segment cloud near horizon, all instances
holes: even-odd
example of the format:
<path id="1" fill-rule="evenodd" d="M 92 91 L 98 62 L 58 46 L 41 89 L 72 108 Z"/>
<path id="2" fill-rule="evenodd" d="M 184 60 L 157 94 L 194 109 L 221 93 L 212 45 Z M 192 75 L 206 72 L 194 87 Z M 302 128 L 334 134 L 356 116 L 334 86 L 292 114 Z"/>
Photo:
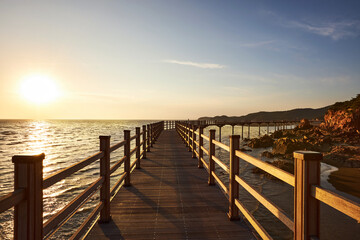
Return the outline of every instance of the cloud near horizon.
<path id="1" fill-rule="evenodd" d="M 176 64 L 190 66 L 207 69 L 222 69 L 226 67 L 227 66 L 213 63 L 203 63 L 187 61 L 169 60 L 163 60 L 163 62 Z"/>

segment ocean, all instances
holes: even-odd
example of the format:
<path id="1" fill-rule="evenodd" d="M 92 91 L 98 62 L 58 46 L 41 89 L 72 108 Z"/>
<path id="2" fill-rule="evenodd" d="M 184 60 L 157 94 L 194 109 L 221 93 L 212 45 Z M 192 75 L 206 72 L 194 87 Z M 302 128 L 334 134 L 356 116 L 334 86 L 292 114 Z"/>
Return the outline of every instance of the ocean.
<path id="1" fill-rule="evenodd" d="M 48 176 L 85 158 L 99 151 L 99 135 L 111 135 L 111 145 L 123 141 L 123 130 L 131 130 L 131 137 L 135 132 L 135 127 L 157 121 L 143 120 L 0 120 L 0 197 L 13 190 L 13 171 L 14 167 L 11 159 L 13 155 L 45 153 L 46 157 L 44 161 L 44 177 Z M 44 222 L 74 198 L 92 182 L 99 177 L 99 161 L 96 162 L 52 186 L 44 191 Z M 240 165 L 240 173 L 241 177 L 281 208 L 293 218 L 293 191 L 292 187 L 282 182 L 268 179 L 260 175 L 253 174 L 251 170 L 253 166 L 241 160 Z M 250 195 L 244 189 L 240 189 L 240 200 L 248 207 L 258 220 L 275 239 L 292 239 L 292 233 L 280 222 Z M 325 206 L 321 206 L 325 215 L 321 226 L 326 226 L 325 234 L 330 237 L 325 239 L 339 239 L 335 236 L 343 236 L 350 232 L 349 237 L 353 236 L 357 237 L 359 227 L 350 219 Z M 68 222 L 64 224 L 58 232 L 52 235 L 49 239 L 67 239 L 76 229 L 91 211 L 93 206 L 99 201 L 99 195 L 95 194 Z M 13 223 L 13 209 L 0 214 L 0 239 L 12 239 Z M 336 190 L 327 180 L 330 173 L 338 169 L 326 164 L 322 164 L 321 174 L 321 182 L 322 186 L 353 199 L 354 197 Z M 232 130 L 230 126 L 224 126 L 222 130 L 222 142 L 228 145 Z M 227 164 L 229 160 L 227 152 L 217 148 L 215 154 Z M 124 155 L 121 148 L 111 154 L 112 165 Z M 247 153 L 263 160 L 274 161 L 260 156 L 262 151 L 272 149 L 257 149 Z M 228 176 L 218 167 L 216 171 L 224 182 L 228 184 Z M 112 186 L 124 169 L 120 168 L 112 176 Z M 251 128 L 250 137 L 258 137 L 258 127 Z M 210 128 L 218 130 L 218 127 L 209 127 L 203 130 L 207 136 Z M 241 127 L 235 127 L 235 134 L 241 134 Z M 266 134 L 267 127 L 261 127 L 261 135 Z M 328 219 L 329 214 L 336 217 L 335 221 Z M 247 128 L 244 128 L 244 136 L 247 136 Z M 274 131 L 274 127 L 270 127 L 270 132 Z M 343 230 L 339 231 L 339 223 Z M 206 141 L 204 142 L 207 149 Z"/>

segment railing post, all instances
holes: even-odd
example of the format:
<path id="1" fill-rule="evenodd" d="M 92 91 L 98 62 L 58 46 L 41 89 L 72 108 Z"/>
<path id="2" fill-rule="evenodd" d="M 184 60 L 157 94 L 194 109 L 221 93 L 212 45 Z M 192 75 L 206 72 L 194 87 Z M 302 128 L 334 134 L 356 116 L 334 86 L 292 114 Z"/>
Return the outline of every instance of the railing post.
<path id="1" fill-rule="evenodd" d="M 140 147 L 141 149 L 140 142 L 140 127 L 136 127 L 136 154 L 136 169 L 140 169 Z"/>
<path id="2" fill-rule="evenodd" d="M 30 156 L 17 155 L 12 157 L 12 161 L 15 169 L 14 176 L 14 190 L 24 189 L 26 196 L 24 201 L 15 206 L 14 215 L 14 239 L 24 239 L 35 240 L 43 238 L 43 160 L 46 154 L 42 154 Z"/>
<path id="3" fill-rule="evenodd" d="M 191 126 L 192 125 L 188 124 L 188 151 L 191 152 L 192 143 L 191 140 L 192 142 L 191 137 Z"/>
<path id="4" fill-rule="evenodd" d="M 203 158 L 203 152 L 202 148 L 203 144 L 203 139 L 201 135 L 203 134 L 203 126 L 199 125 L 199 155 L 198 164 L 198 168 L 203 168 L 203 163 L 201 159 Z"/>
<path id="5" fill-rule="evenodd" d="M 240 136 L 238 135 L 231 135 L 230 138 L 230 160 L 229 187 L 229 209 L 228 216 L 230 220 L 238 220 L 239 218 L 239 211 L 236 205 L 235 204 L 235 199 L 239 199 L 239 185 L 235 179 L 235 175 L 239 175 L 239 158 L 235 155 L 235 151 L 239 149 L 239 142 Z"/>
<path id="6" fill-rule="evenodd" d="M 213 142 L 213 141 L 215 138 L 215 129 L 211 129 L 209 132 L 209 177 L 208 184 L 210 185 L 214 185 L 215 183 L 213 175 L 213 173 L 215 169 L 215 164 L 213 158 L 213 157 L 215 154 L 215 145 Z"/>
<path id="7" fill-rule="evenodd" d="M 192 125 L 192 158 L 196 158 L 195 149 L 196 151 L 196 143 L 195 145 L 196 138 L 195 129 L 195 125 Z"/>
<path id="8" fill-rule="evenodd" d="M 150 127 L 150 147 L 153 147 L 154 133 L 154 127 L 153 126 L 155 125 L 151 124 Z"/>
<path id="9" fill-rule="evenodd" d="M 104 180 L 101 186 L 100 191 L 100 201 L 103 202 L 103 207 L 100 213 L 100 217 L 99 222 L 102 223 L 106 223 L 110 221 L 111 220 L 110 211 L 110 136 L 100 136 L 100 149 L 104 154 L 104 155 L 100 160 L 100 175 Z"/>
<path id="10" fill-rule="evenodd" d="M 146 150 L 147 152 L 146 145 L 146 125 L 144 125 L 142 126 L 143 134 L 143 158 L 146 159 Z"/>
<path id="11" fill-rule="evenodd" d="M 147 124 L 147 152 L 150 152 L 150 135 L 151 137 L 150 132 L 150 124 Z"/>
<path id="12" fill-rule="evenodd" d="M 313 236 L 319 238 L 319 201 L 311 195 L 311 185 L 320 185 L 320 162 L 322 159 L 322 154 L 317 152 L 307 151 L 294 151 L 295 166 L 294 173 L 295 178 L 294 201 L 294 222 L 295 226 L 294 237 L 295 240 L 308 240 Z"/>
<path id="13" fill-rule="evenodd" d="M 126 156 L 124 163 L 124 171 L 126 174 L 124 185 L 126 188 L 126 186 L 130 186 L 130 130 L 124 130 L 124 138 L 125 142 L 124 151 L 124 156 Z"/>

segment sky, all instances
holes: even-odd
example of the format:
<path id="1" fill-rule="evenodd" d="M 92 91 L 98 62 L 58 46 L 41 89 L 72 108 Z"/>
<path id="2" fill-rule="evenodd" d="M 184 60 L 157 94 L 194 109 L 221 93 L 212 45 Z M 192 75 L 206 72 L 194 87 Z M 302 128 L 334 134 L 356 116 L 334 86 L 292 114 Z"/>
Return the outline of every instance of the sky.
<path id="1" fill-rule="evenodd" d="M 253 112 L 287 110 L 295 108 L 319 108 L 341 101 L 348 100 L 360 93 L 360 1 L 215 1 L 195 0 L 97 1 L 32 1 L 0 0 L 0 119 L 195 119 L 199 117 L 220 115 L 239 116 Z M 24 99 L 24 80 L 31 75 L 42 75 L 54 82 L 59 93 L 56 99 L 40 104 Z M 42 87 L 40 92 L 47 92 L 53 94 Z"/>

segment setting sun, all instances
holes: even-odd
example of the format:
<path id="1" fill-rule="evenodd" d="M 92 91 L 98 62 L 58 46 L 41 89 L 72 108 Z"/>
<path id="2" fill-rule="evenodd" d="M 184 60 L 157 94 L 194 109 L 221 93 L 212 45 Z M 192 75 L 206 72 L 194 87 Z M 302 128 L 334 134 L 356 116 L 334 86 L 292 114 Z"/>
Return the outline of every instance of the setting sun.
<path id="1" fill-rule="evenodd" d="M 54 100 L 59 97 L 60 91 L 54 80 L 50 77 L 45 75 L 32 75 L 25 77 L 22 81 L 20 89 L 20 93 L 27 101 L 38 104 L 43 104 L 48 103 Z"/>

